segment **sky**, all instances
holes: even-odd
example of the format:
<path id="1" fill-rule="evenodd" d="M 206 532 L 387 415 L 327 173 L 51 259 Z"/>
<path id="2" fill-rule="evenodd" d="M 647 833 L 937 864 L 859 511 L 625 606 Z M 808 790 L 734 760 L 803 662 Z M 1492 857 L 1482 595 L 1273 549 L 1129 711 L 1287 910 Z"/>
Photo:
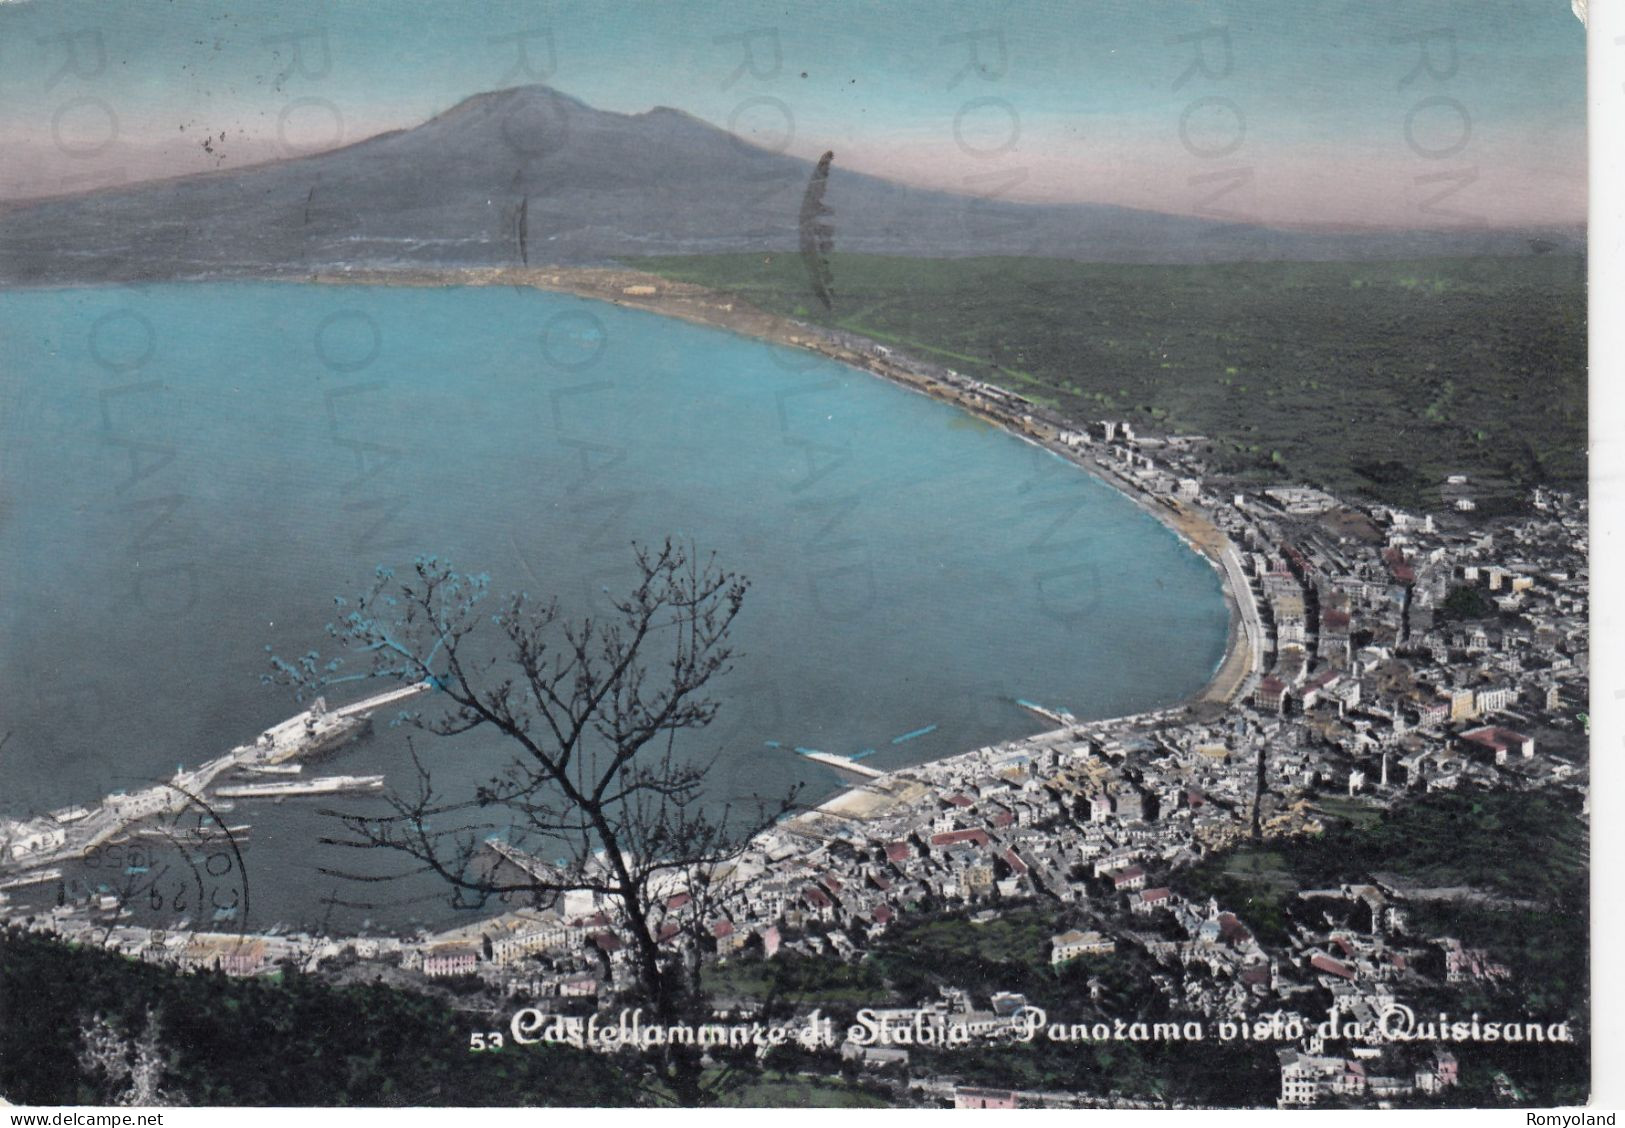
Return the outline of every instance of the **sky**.
<path id="1" fill-rule="evenodd" d="M 541 81 L 599 108 L 632 113 L 671 105 L 768 147 L 812 158 L 832 149 L 839 165 L 914 184 L 1014 199 L 1101 202 L 1302 227 L 1581 224 L 1586 216 L 1585 34 L 1568 0 L 1237 0 L 1028 0 L 1024 3 L 823 0 L 814 3 L 427 0 L 11 0 L 0 8 L 0 199 L 48 195 L 296 156 L 416 124 L 479 92 Z"/>

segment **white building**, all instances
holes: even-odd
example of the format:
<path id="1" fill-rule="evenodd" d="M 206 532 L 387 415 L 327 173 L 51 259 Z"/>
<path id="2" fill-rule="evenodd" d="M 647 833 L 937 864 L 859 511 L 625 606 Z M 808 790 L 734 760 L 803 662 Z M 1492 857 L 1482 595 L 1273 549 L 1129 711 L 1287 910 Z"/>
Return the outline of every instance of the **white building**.
<path id="1" fill-rule="evenodd" d="M 1052 937 L 1052 965 L 1059 965 L 1086 955 L 1109 954 L 1115 950 L 1115 940 L 1094 931 L 1072 930 Z"/>

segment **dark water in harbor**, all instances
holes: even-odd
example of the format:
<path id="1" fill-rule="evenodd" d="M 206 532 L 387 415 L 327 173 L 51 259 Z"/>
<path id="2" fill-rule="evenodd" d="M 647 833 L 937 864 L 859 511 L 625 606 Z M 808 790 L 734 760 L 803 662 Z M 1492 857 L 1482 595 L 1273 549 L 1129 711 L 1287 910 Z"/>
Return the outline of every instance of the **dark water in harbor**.
<path id="1" fill-rule="evenodd" d="M 1060 460 L 946 406 L 822 359 L 649 314 L 528 290 L 195 284 L 0 294 L 0 553 L 7 584 L 0 625 L 0 810 L 10 813 L 88 802 L 210 758 L 297 710 L 285 691 L 260 685 L 268 645 L 285 656 L 322 646 L 334 596 L 358 591 L 376 568 L 431 553 L 492 576 L 493 588 L 556 592 L 567 611 L 583 615 L 631 580 L 629 542 L 688 537 L 752 581 L 736 634 L 738 669 L 721 685 L 722 715 L 700 744 L 722 754 L 711 781 L 717 798 L 779 791 L 802 779 L 811 798 L 839 788 L 835 773 L 795 756 L 795 745 L 846 754 L 874 748 L 864 763 L 887 769 L 1038 730 L 1018 696 L 1095 718 L 1165 705 L 1201 687 L 1222 655 L 1227 617 L 1215 571 L 1126 498 Z M 330 927 L 397 926 L 446 917 L 437 889 L 420 881 L 347 888 L 318 869 L 358 861 L 315 842 L 333 827 L 315 812 L 330 800 L 293 799 L 239 802 L 228 821 L 252 825 L 245 852 L 254 926 L 319 921 L 323 895 L 404 905 L 334 910 Z M 421 746 L 447 790 L 466 789 L 505 761 L 502 744 L 474 735 Z M 410 781 L 402 732 L 389 728 L 305 774 L 383 772 L 403 787 Z"/>

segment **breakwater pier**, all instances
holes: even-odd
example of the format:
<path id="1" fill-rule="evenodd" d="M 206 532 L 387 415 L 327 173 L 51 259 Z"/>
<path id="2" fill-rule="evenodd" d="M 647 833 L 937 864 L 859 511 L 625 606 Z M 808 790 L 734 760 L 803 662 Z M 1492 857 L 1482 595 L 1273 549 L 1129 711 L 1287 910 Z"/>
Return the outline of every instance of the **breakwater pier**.
<path id="1" fill-rule="evenodd" d="M 816 750 L 798 748 L 796 751 L 805 758 L 854 775 L 869 779 L 877 779 L 883 777 L 885 773 L 867 765 L 855 762 L 854 759 Z"/>
<path id="2" fill-rule="evenodd" d="M 74 806 L 27 818 L 0 817 L 0 880 L 81 858 L 103 845 L 128 835 L 142 821 L 183 812 L 188 806 L 203 804 L 217 779 L 234 771 L 252 775 L 273 768 L 273 774 L 295 774 L 278 766 L 340 747 L 370 731 L 372 715 L 379 709 L 413 698 L 433 688 L 427 681 L 396 688 L 331 710 L 323 698 L 317 698 L 309 708 L 263 731 L 253 742 L 239 745 L 191 770 L 179 768 L 170 779 L 139 790 L 114 792 L 94 807 Z M 354 788 L 375 789 L 382 786 L 382 777 L 332 777 L 321 780 L 225 786 L 213 793 L 223 798 L 237 796 L 317 794 Z"/>
<path id="3" fill-rule="evenodd" d="M 363 776 L 335 776 L 303 780 L 256 783 L 219 787 L 215 793 L 224 798 L 256 798 L 338 793 L 347 791 L 380 790 L 384 785 L 384 777 L 380 775 Z"/>

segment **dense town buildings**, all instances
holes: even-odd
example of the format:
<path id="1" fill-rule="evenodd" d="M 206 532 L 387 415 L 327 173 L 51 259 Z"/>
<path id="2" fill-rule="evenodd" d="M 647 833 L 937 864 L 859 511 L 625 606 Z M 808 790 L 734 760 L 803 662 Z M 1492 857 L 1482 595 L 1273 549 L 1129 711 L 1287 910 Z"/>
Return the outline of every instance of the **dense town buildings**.
<path id="1" fill-rule="evenodd" d="M 1554 490 L 1536 490 L 1524 514 L 1489 520 L 1456 505 L 1437 516 L 1353 503 L 1308 487 L 1255 489 L 1214 477 L 1196 441 L 1151 438 L 1113 420 L 1082 430 L 1053 425 L 1013 393 L 966 381 L 957 396 L 1115 481 L 1201 544 L 1228 585 L 1235 627 L 1222 692 L 1139 717 L 1066 721 L 1043 733 L 888 773 L 759 836 L 714 880 L 706 920 L 682 893 L 667 900 L 663 942 L 719 960 L 792 954 L 851 961 L 910 913 L 953 909 L 980 920 L 1025 903 L 1063 905 L 1078 925 L 1050 938 L 1051 964 L 1134 950 L 1168 971 L 1143 985 L 1200 1022 L 1289 1012 L 1314 1027 L 1320 1002 L 1368 1029 L 1422 986 L 1496 985 L 1511 974 L 1501 962 L 1455 937 L 1413 933 L 1407 908 L 1419 893 L 1399 878 L 1297 893 L 1303 903 L 1323 907 L 1321 929 L 1299 923 L 1287 943 L 1262 944 L 1237 906 L 1190 902 L 1173 891 L 1179 869 L 1237 844 L 1319 833 L 1327 796 L 1382 812 L 1432 792 L 1463 788 L 1585 795 L 1588 589 L 1586 501 Z M 306 968 L 349 959 L 383 961 L 432 980 L 471 975 L 554 1006 L 611 1001 L 635 983 L 615 904 L 583 895 L 469 924 L 450 933 L 410 938 L 169 936 L 98 918 L 94 908 L 70 905 L 32 917 L 35 926 L 91 937 L 139 959 L 252 976 L 292 959 Z M 1332 1045 L 1310 1033 L 1280 1048 L 1280 1104 L 1395 1100 L 1454 1087 L 1465 1048 Z M 133 821 L 132 804 L 166 807 L 159 791 L 0 826 L 8 869 L 63 856 L 78 825 Z M 988 1010 L 942 1005 L 932 1022 L 966 1027 L 974 1038 L 1006 1038 L 1022 1012 L 993 999 Z M 949 1095 L 959 1107 L 1009 1107 L 1017 1093 L 961 1087 Z M 908 1056 L 858 1049 L 856 1061 L 903 1067 Z M 526 865 L 516 850 L 494 841 L 502 865 Z"/>

